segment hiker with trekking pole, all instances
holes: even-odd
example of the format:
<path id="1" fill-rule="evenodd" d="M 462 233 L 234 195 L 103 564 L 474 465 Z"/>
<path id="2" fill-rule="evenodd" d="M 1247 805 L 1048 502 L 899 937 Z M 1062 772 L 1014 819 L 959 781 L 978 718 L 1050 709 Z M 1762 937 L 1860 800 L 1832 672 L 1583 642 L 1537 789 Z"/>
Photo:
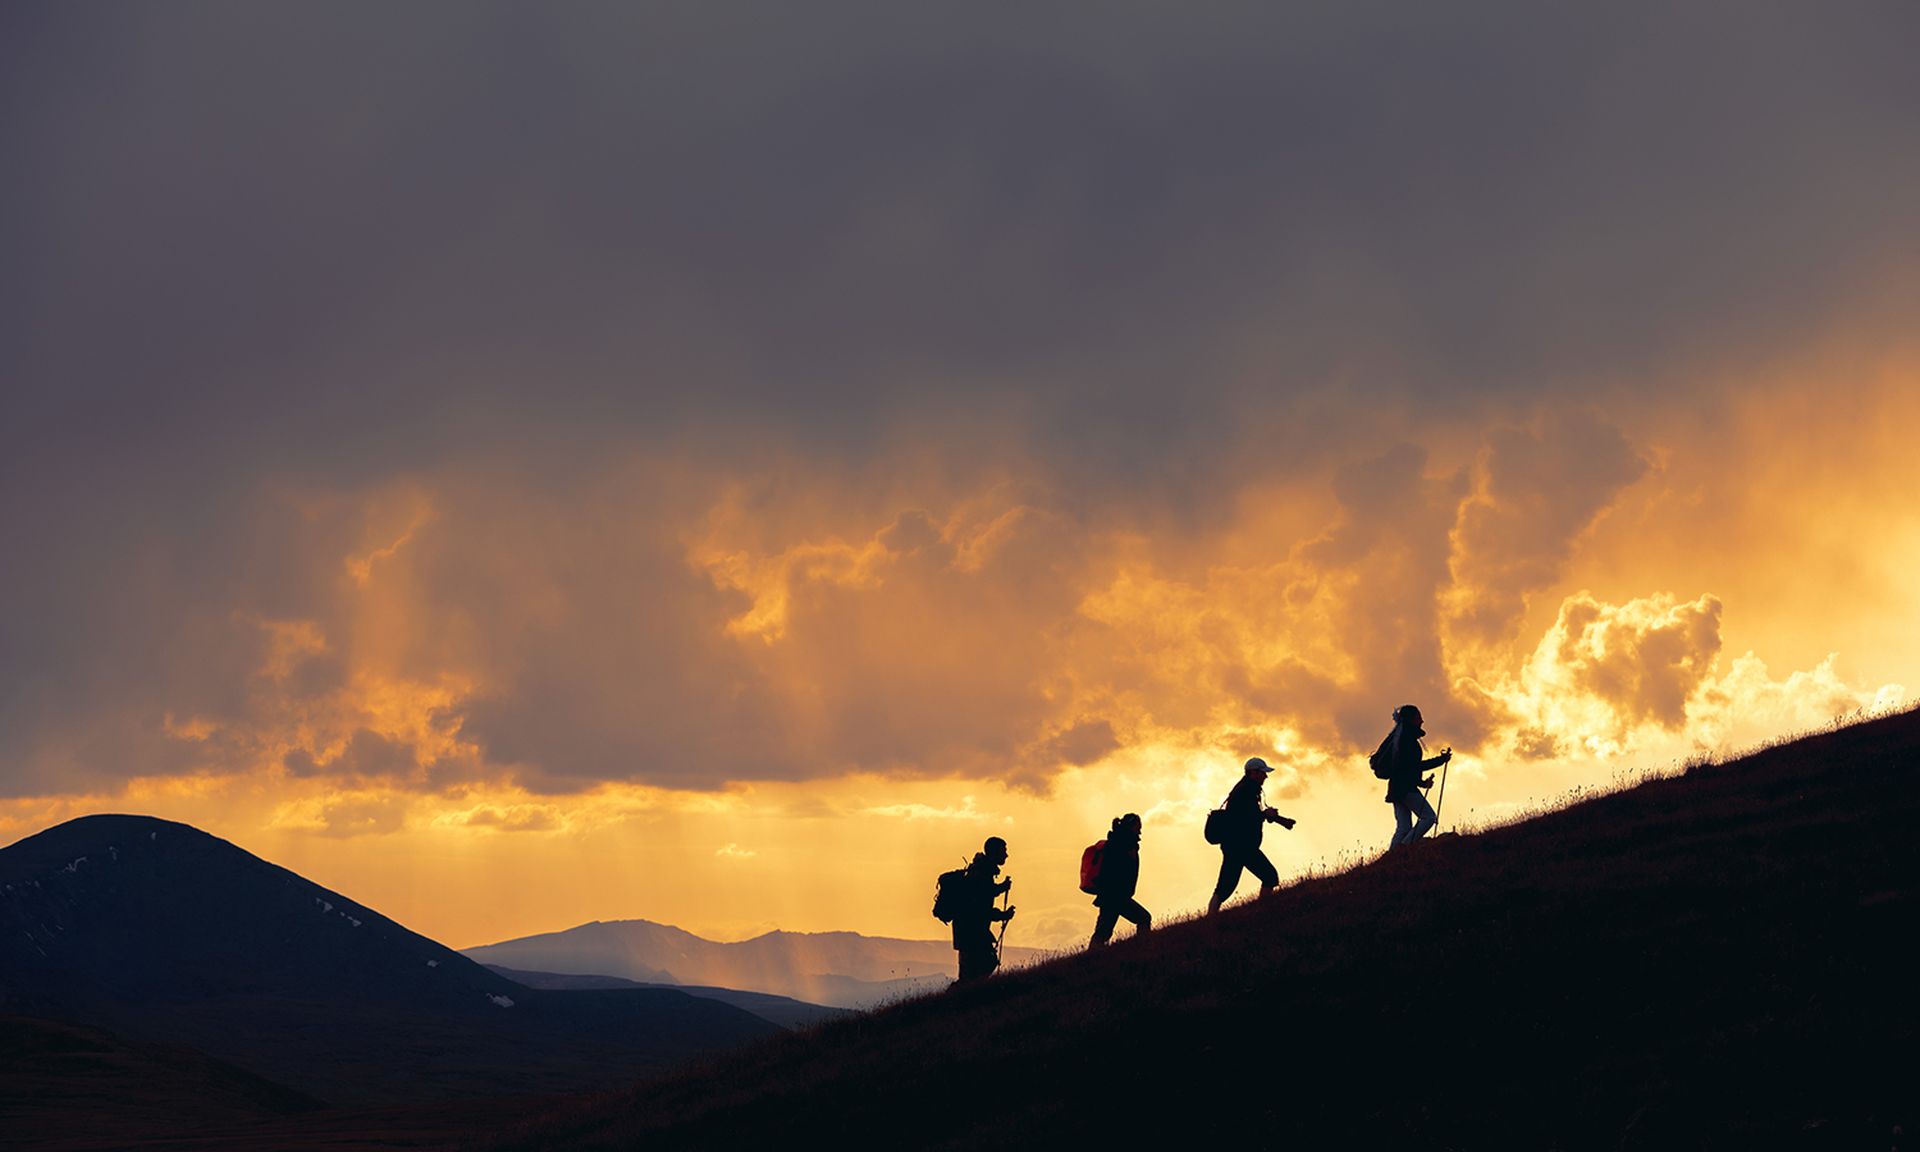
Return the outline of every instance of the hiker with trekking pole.
<path id="1" fill-rule="evenodd" d="M 1222 862 L 1217 883 L 1208 906 L 1208 914 L 1215 913 L 1237 885 L 1243 870 L 1251 871 L 1261 884 L 1259 895 L 1262 899 L 1279 884 L 1277 869 L 1261 850 L 1264 823 L 1276 823 L 1290 831 L 1297 822 L 1262 803 L 1261 790 L 1272 769 L 1260 756 L 1245 761 L 1243 778 L 1235 784 L 1222 806 L 1209 814 L 1205 826 L 1206 840 L 1221 847 Z"/>
<path id="2" fill-rule="evenodd" d="M 1386 801 L 1394 806 L 1396 828 L 1389 848 L 1396 848 L 1425 836 L 1438 825 L 1438 812 L 1425 798 L 1424 790 L 1432 787 L 1435 779 L 1427 773 L 1438 767 L 1442 772 L 1440 797 L 1443 803 L 1445 769 L 1453 756 L 1450 746 L 1434 757 L 1424 759 L 1421 738 L 1425 735 L 1422 716 L 1416 705 L 1408 704 L 1395 709 L 1393 716 L 1395 726 L 1369 760 L 1375 776 L 1387 781 Z"/>
<path id="3" fill-rule="evenodd" d="M 934 916 L 952 925 L 952 943 L 960 958 L 956 985 L 990 976 L 998 967 L 1006 926 L 1016 912 L 1012 906 L 994 907 L 996 898 L 1004 898 L 1011 888 L 1011 879 L 996 879 L 1009 856 L 1005 839 L 990 836 L 968 866 L 938 876 Z M 997 935 L 992 926 L 996 921 L 1001 926 Z"/>

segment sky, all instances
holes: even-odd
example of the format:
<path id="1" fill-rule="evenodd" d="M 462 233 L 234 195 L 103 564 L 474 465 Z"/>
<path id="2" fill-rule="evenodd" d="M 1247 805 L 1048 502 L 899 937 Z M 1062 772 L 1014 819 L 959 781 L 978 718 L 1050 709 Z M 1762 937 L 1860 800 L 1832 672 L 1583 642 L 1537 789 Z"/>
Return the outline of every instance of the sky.
<path id="1" fill-rule="evenodd" d="M 1277 766 L 1265 795 L 1300 825 L 1267 841 L 1285 877 L 1352 863 L 1384 848 L 1393 818 L 1364 762 L 1402 702 L 1422 707 L 1432 748 L 1453 747 L 1442 825 L 1481 828 L 1687 762 L 1910 701 L 1920 688 L 1920 453 L 1920 69 L 1920 8 L 1845 0 L 1829 4 L 1239 4 L 11 5 L 0 18 L 0 717 L 0 844 L 87 812 L 140 812 L 196 824 L 456 947 L 634 916 L 729 940 L 776 928 L 936 938 L 931 881 L 997 834 L 1010 841 L 1018 944 L 1070 948 L 1092 930 L 1077 859 L 1125 811 L 1145 817 L 1140 900 L 1164 918 L 1203 907 L 1219 860 L 1199 828 L 1254 754 Z"/>

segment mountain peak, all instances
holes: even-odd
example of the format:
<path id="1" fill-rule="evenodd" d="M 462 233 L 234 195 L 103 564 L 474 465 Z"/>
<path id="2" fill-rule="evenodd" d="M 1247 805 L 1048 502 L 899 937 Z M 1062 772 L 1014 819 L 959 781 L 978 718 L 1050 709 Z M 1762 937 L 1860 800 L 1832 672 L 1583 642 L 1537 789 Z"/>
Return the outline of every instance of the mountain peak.
<path id="1" fill-rule="evenodd" d="M 444 947 L 343 896 L 190 825 L 143 815 L 98 814 L 75 818 L 0 850 L 0 970 L 13 986 L 47 999 L 168 1001 L 189 995 L 313 994 L 317 990 L 371 989 L 395 1002 L 509 995 L 515 986 Z"/>
<path id="2" fill-rule="evenodd" d="M 147 815 L 119 813 L 98 813 L 77 817 L 25 837 L 0 851 L 11 853 L 38 845 L 66 847 L 71 845 L 92 844 L 103 846 L 112 841 L 140 837 L 154 838 L 169 833 L 207 840 L 220 839 L 191 825 Z"/>

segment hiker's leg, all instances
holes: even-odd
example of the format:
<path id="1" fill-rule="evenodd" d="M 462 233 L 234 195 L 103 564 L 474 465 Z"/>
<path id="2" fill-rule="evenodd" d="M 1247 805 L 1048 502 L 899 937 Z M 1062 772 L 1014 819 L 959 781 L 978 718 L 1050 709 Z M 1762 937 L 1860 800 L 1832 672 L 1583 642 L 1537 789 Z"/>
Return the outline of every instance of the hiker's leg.
<path id="1" fill-rule="evenodd" d="M 1093 935 L 1090 942 L 1090 947 L 1099 947 L 1109 943 L 1121 911 L 1119 907 L 1109 905 L 1101 908 L 1098 915 Z"/>
<path id="2" fill-rule="evenodd" d="M 1407 839 L 1416 840 L 1424 836 L 1437 825 L 1437 816 L 1424 795 L 1416 789 L 1408 794 L 1407 803 L 1411 810 L 1419 819 Z"/>
<path id="3" fill-rule="evenodd" d="M 1247 862 L 1247 867 L 1261 883 L 1260 896 L 1265 897 L 1267 893 L 1278 885 L 1279 879 L 1276 868 L 1260 849 L 1254 849 Z"/>
<path id="4" fill-rule="evenodd" d="M 1413 821 L 1412 811 L 1402 798 L 1396 798 L 1392 804 L 1396 822 L 1396 830 L 1390 843 L 1390 847 L 1397 847 L 1410 839 Z"/>
<path id="5" fill-rule="evenodd" d="M 1129 899 L 1118 911 L 1119 915 L 1123 916 L 1135 926 L 1136 932 L 1143 933 L 1149 931 L 1151 927 L 1151 915 L 1137 900 Z"/>
<path id="6" fill-rule="evenodd" d="M 983 978 L 991 974 L 997 965 L 997 957 L 992 948 L 983 950 L 975 949 L 960 952 L 959 974 L 955 983 L 964 983 Z"/>
<path id="7" fill-rule="evenodd" d="M 1237 885 L 1243 866 L 1242 854 L 1238 851 L 1223 848 L 1223 859 L 1217 883 L 1209 904 L 1209 913 L 1217 912 L 1223 901 L 1229 896 Z"/>

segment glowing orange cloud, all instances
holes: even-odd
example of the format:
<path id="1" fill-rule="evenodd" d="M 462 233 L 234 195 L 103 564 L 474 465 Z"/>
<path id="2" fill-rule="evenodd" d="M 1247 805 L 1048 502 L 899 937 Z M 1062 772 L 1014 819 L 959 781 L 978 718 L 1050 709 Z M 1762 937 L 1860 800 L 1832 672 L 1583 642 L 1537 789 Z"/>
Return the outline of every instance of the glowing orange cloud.
<path id="1" fill-rule="evenodd" d="M 1668 439 L 1574 408 L 1492 425 L 1476 452 L 1367 444 L 1325 473 L 1253 482 L 1211 523 L 1161 535 L 1112 507 L 1089 511 L 1041 481 L 964 483 L 879 461 L 870 476 L 808 483 L 804 460 L 777 459 L 778 484 L 673 460 L 621 464 L 552 494 L 463 473 L 356 496 L 303 497 L 314 569 L 335 574 L 303 616 L 237 608 L 214 627 L 247 661 L 227 692 L 154 715 L 150 732 L 171 768 L 101 792 L 14 800 L 1 816 L 13 830 L 91 806 L 136 807 L 199 822 L 323 870 L 382 908 L 465 943 L 615 914 L 652 915 L 725 931 L 777 924 L 927 934 L 915 915 L 920 874 L 996 831 L 1031 865 L 1033 932 L 1062 945 L 1084 930 L 1065 866 L 1043 873 L 1123 810 L 1147 817 L 1151 896 L 1172 910 L 1198 902 L 1211 865 L 1207 847 L 1186 834 L 1251 753 L 1279 766 L 1268 795 L 1303 816 L 1285 851 L 1294 870 L 1379 839 L 1380 801 L 1357 759 L 1400 701 L 1422 702 L 1438 738 L 1461 750 L 1449 803 L 1481 820 L 1612 769 L 1755 739 L 1903 699 L 1910 653 L 1869 647 L 1870 680 L 1824 650 L 1780 673 L 1748 607 L 1792 558 L 1750 547 L 1731 570 L 1688 557 L 1681 542 L 1720 523 L 1761 540 L 1756 524 L 1851 549 L 1862 571 L 1895 573 L 1920 547 L 1913 523 L 1864 533 L 1885 504 L 1848 513 L 1855 537 L 1834 535 L 1836 489 L 1774 457 L 1747 457 L 1777 413 L 1808 423 L 1807 439 L 1837 454 L 1844 437 L 1788 388 L 1729 403 L 1720 439 Z M 511 916 L 475 900 L 440 911 L 426 889 L 513 867 L 562 887 L 585 851 L 644 868 L 567 911 L 518 896 Z M 1896 436 L 1854 454 L 1888 484 L 1912 469 Z M 1904 587 L 1859 580 L 1870 604 L 1899 608 Z M 645 876 L 668 874 L 689 892 L 669 897 Z M 1909 404 L 1892 388 L 1872 393 L 1895 415 Z M 432 851 L 461 869 L 403 864 Z M 395 888 L 373 861 L 415 877 Z M 1729 499 L 1751 485 L 1780 499 Z"/>

